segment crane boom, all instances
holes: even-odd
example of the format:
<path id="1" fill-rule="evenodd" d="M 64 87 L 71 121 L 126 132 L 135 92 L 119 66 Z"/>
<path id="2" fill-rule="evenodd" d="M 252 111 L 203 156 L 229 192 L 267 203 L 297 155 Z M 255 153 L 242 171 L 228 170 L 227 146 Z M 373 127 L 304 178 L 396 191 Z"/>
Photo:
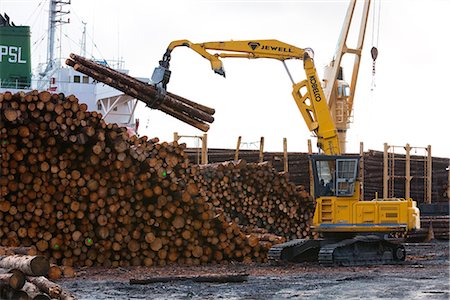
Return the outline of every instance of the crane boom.
<path id="1" fill-rule="evenodd" d="M 282 61 L 293 59 L 303 60 L 306 79 L 298 83 L 294 83 L 292 94 L 296 104 L 308 128 L 317 138 L 317 142 L 318 148 L 328 155 L 337 155 L 341 153 L 336 129 L 317 73 L 312 56 L 314 52 L 309 48 L 304 49 L 276 40 L 257 40 L 229 41 L 198 43 L 193 43 L 187 40 L 178 40 L 170 43 L 157 69 L 154 74 L 166 74 L 166 76 L 153 76 L 152 81 L 165 88 L 170 77 L 167 76 L 172 52 L 175 48 L 183 46 L 192 49 L 203 57 L 210 61 L 213 71 L 220 75 L 225 76 L 225 72 L 221 58 L 245 58 L 252 59 L 263 58 L 276 59 Z M 220 53 L 211 53 L 207 50 L 228 51 Z"/>

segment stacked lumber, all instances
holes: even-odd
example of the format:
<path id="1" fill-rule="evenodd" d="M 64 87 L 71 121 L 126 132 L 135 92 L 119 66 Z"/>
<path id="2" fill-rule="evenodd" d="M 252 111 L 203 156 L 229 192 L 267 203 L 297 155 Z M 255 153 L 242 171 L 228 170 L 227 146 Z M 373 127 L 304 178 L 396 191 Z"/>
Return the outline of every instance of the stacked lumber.
<path id="1" fill-rule="evenodd" d="M 199 166 L 199 170 L 196 175 L 196 181 L 200 183 L 203 194 L 208 197 L 213 205 L 222 209 L 238 224 L 252 226 L 265 229 L 270 233 L 290 239 L 301 238 L 309 238 L 313 236 L 310 226 L 314 210 L 313 202 L 303 187 L 298 187 L 289 181 L 286 174 L 277 172 L 270 163 L 248 163 L 244 160 L 240 160 Z"/>
<path id="2" fill-rule="evenodd" d="M 222 263 L 230 261 L 264 261 L 267 248 L 259 246 L 259 238 L 250 238 L 222 212 L 216 209 L 208 199 L 200 194 L 193 175 L 193 168 L 184 151 L 184 146 L 176 143 L 159 143 L 158 139 L 129 137 L 125 129 L 113 124 L 106 124 L 97 112 L 88 112 L 85 104 L 79 104 L 77 97 L 33 91 L 29 93 L 12 94 L 8 92 L 0 95 L 0 138 L 1 142 L 0 213 L 0 241 L 2 246 L 36 246 L 38 253 L 50 258 L 51 263 L 66 266 L 94 266 L 165 265 L 169 263 L 198 264 L 213 262 Z"/>
<path id="3" fill-rule="evenodd" d="M 364 154 L 364 199 L 375 199 L 375 192 L 381 198 L 383 194 L 383 152 L 370 150 Z M 432 203 L 448 203 L 449 199 L 446 193 L 448 182 L 448 171 L 446 170 L 450 163 L 449 158 L 432 157 Z M 411 184 L 411 198 L 415 200 L 418 204 L 426 203 L 426 183 L 424 179 L 425 167 L 424 156 L 411 155 L 410 173 L 412 177 Z M 401 154 L 395 154 L 394 176 L 405 176 L 405 155 Z M 405 197 L 405 178 L 394 178 L 394 197 Z"/>
<path id="4" fill-rule="evenodd" d="M 66 60 L 66 64 L 72 67 L 77 71 L 82 73 L 96 80 L 106 84 L 142 101 L 151 108 L 160 110 L 182 121 L 203 131 L 208 131 L 209 127 L 208 123 L 212 123 L 214 119 L 213 115 L 215 110 L 171 93 L 162 94 L 158 92 L 157 88 L 153 85 L 149 85 L 135 78 L 93 61 L 72 53 L 69 59 Z"/>
<path id="5" fill-rule="evenodd" d="M 50 264 L 48 259 L 42 256 L 30 255 L 0 255 L 0 299 L 45 299 L 77 300 L 72 294 L 66 290 L 62 289 L 62 287 L 46 278 L 50 268 Z M 9 249 L 0 248 L 2 252 L 25 252 L 29 249 L 23 248 L 7 248 Z"/>

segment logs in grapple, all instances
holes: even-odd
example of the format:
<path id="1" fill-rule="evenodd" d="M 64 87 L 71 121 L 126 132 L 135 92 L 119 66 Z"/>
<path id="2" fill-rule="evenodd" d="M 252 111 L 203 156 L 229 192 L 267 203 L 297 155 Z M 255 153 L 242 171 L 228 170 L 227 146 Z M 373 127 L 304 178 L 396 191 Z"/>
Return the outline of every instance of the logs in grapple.
<path id="1" fill-rule="evenodd" d="M 297 187 L 288 180 L 287 174 L 277 172 L 268 162 L 260 163 L 248 163 L 244 160 L 239 160 L 200 166 L 196 179 L 204 188 L 202 189 L 213 205 L 224 209 L 225 213 L 231 216 L 233 220 L 239 224 L 252 226 L 265 229 L 269 232 L 290 239 L 315 237 L 309 226 L 311 224 L 314 210 L 314 204 L 308 194 L 302 186 Z"/>
<path id="2" fill-rule="evenodd" d="M 182 121 L 203 131 L 208 131 L 210 126 L 206 123 L 212 123 L 214 119 L 213 115 L 215 110 L 171 93 L 166 93 L 165 95 L 159 94 L 157 90 L 153 85 L 149 85 L 137 79 L 113 69 L 72 53 L 69 59 L 66 60 L 66 64 L 98 81 L 102 82 L 144 102 L 151 108 L 158 109 Z"/>
<path id="3" fill-rule="evenodd" d="M 250 240 L 228 216 L 215 208 L 208 198 L 200 195 L 198 185 L 194 182 L 193 167 L 189 162 L 182 146 L 175 143 L 158 143 L 157 139 L 129 137 L 125 129 L 113 124 L 106 124 L 97 112 L 88 112 L 85 104 L 80 104 L 76 97 L 35 91 L 27 94 L 0 93 L 0 149 L 1 161 L 0 194 L 0 241 L 2 246 L 36 246 L 39 253 L 49 257 L 52 263 L 70 266 L 93 266 L 164 265 L 168 263 L 197 264 L 212 262 L 243 261 L 264 261 L 269 244 L 259 245 L 257 236 Z"/>

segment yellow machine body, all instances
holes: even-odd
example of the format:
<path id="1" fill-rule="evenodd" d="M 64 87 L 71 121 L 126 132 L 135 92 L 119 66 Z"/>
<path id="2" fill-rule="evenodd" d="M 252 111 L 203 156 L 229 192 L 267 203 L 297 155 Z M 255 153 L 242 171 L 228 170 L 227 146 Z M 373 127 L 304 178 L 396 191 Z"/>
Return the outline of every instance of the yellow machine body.
<path id="1" fill-rule="evenodd" d="M 381 199 L 369 201 L 360 201 L 355 197 L 333 197 L 320 197 L 316 199 L 316 206 L 313 221 L 313 230 L 320 232 L 350 232 L 354 233 L 363 232 L 402 232 L 420 229 L 420 214 L 415 201 L 408 199 Z"/>

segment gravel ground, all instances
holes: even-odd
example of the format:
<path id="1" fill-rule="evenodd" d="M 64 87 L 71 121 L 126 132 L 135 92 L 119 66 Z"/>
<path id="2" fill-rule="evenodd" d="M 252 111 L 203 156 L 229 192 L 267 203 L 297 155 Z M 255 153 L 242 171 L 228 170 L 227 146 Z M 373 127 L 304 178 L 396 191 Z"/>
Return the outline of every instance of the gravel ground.
<path id="1" fill-rule="evenodd" d="M 94 268 L 78 270 L 78 278 L 61 280 L 59 283 L 70 291 L 80 299 L 270 299 L 418 299 L 450 299 L 449 277 L 449 241 L 435 241 L 431 243 L 406 244 L 408 256 L 407 261 L 400 265 L 370 267 L 334 268 L 325 268 L 315 264 L 287 264 L 279 266 L 272 266 L 267 264 L 249 265 L 237 264 L 214 266 L 188 267 L 171 266 L 167 267 L 137 267 L 112 269 Z M 241 283 L 229 283 L 219 284 L 184 281 L 143 285 L 129 285 L 129 279 L 157 276 L 222 274 L 229 273 L 249 273 L 248 281 Z"/>

